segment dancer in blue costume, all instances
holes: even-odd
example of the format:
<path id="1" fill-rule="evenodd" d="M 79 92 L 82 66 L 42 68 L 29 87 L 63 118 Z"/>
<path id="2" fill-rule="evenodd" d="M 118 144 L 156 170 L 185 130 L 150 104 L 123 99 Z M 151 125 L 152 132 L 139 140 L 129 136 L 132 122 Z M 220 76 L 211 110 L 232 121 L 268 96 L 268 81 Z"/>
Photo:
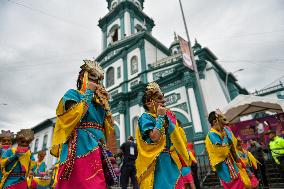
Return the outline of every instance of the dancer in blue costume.
<path id="1" fill-rule="evenodd" d="M 103 85 L 101 84 L 104 78 L 104 73 L 101 67 L 94 61 L 88 60 L 84 60 L 84 65 L 82 65 L 77 82 L 77 90 L 72 89 L 68 90 L 60 101 L 56 112 L 57 116 L 57 119 L 54 131 L 51 153 L 59 158 L 60 165 L 58 171 L 58 175 L 56 188 L 64 189 L 83 188 L 81 189 L 88 188 L 107 189 L 101 158 L 101 150 L 99 147 L 99 142 L 102 144 L 108 144 L 109 149 L 114 152 L 115 148 L 115 139 L 114 130 L 112 124 L 112 117 L 109 108 L 108 101 L 109 97 Z"/>
<path id="2" fill-rule="evenodd" d="M 10 149 L 12 144 L 12 140 L 14 139 L 14 134 L 10 130 L 6 131 L 5 130 L 1 130 L 0 139 L 0 167 L 1 169 L 1 161 L 4 153 L 5 155 L 6 151 Z M 2 170 L 0 169 L 0 182 L 2 178 Z"/>
<path id="3" fill-rule="evenodd" d="M 31 151 L 29 149 L 29 145 L 34 138 L 34 134 L 32 130 L 30 129 L 22 129 L 22 130 L 18 132 L 16 136 L 16 140 L 18 144 L 18 145 L 17 149 L 11 148 L 8 150 L 3 154 L 3 158 L 1 163 L 2 167 L 2 172 L 3 174 L 0 185 L 0 188 L 7 189 L 25 189 L 28 187 L 27 182 L 27 177 L 34 163 L 34 160 L 31 155 Z"/>
<path id="4" fill-rule="evenodd" d="M 164 96 L 157 84 L 153 82 L 148 85 L 142 99 L 143 106 L 146 112 L 141 115 L 139 119 L 139 127 L 136 136 L 138 151 L 138 157 L 136 161 L 137 175 L 138 182 L 141 189 L 155 188 L 172 189 L 180 189 L 184 187 L 184 184 L 181 177 L 181 162 L 179 156 L 179 154 L 187 165 L 191 164 L 186 147 L 186 142 L 183 141 L 184 137 L 180 127 L 177 126 L 177 121 L 175 115 L 169 109 L 165 108 L 165 103 Z"/>
<path id="5" fill-rule="evenodd" d="M 33 176 L 33 180 L 31 186 L 31 188 L 42 189 L 46 189 L 48 188 L 51 181 L 52 180 L 48 177 L 47 176 L 46 170 L 47 166 L 45 162 L 43 161 L 46 155 L 46 153 L 43 149 L 42 151 L 38 152 L 38 161 L 37 161 L 35 166 L 32 169 Z"/>

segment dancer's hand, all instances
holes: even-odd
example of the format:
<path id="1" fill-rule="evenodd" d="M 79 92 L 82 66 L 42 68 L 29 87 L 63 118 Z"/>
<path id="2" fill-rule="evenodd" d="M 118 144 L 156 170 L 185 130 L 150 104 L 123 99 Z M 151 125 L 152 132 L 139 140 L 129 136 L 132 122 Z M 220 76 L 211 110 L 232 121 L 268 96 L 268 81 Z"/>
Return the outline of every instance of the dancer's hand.
<path id="1" fill-rule="evenodd" d="M 91 91 L 95 91 L 98 87 L 99 84 L 98 84 L 94 82 L 89 81 L 88 85 L 88 89 L 93 90 Z"/>

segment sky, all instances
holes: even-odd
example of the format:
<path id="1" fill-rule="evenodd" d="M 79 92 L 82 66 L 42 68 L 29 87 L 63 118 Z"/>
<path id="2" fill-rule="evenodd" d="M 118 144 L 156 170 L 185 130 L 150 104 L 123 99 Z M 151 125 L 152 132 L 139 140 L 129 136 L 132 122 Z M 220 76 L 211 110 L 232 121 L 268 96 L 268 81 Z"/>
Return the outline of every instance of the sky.
<path id="1" fill-rule="evenodd" d="M 0 0 L 0 129 L 9 129 L 15 132 L 22 128 L 30 128 L 47 119 L 55 116 L 55 110 L 62 95 L 70 88 L 75 88 L 76 78 L 83 59 L 95 59 L 101 51 L 102 34 L 98 26 L 98 20 L 108 13 L 106 1 L 100 0 Z M 258 89 L 277 84 L 278 80 L 284 78 L 284 5 L 283 0 L 214 0 L 183 0 L 183 4 L 191 41 L 196 38 L 203 47 L 207 47 L 218 57 L 218 61 L 229 73 L 241 69 L 245 69 L 235 74 L 241 86 L 252 92 Z M 156 22 L 152 34 L 166 46 L 169 47 L 174 38 L 174 32 L 186 38 L 185 32 L 179 7 L 178 0 L 145 0 L 144 7 L 144 12 Z"/>

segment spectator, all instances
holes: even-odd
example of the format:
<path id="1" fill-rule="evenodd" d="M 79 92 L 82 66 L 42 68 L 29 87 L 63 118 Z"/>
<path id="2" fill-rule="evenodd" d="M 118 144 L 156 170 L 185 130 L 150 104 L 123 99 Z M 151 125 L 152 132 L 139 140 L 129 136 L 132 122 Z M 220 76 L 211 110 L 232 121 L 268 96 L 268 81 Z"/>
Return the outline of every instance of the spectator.
<path id="1" fill-rule="evenodd" d="M 273 157 L 276 163 L 279 167 L 280 169 L 281 177 L 284 178 L 284 139 L 278 136 L 276 136 L 276 132 L 274 130 L 270 130 L 266 133 L 269 135 L 270 144 L 269 142 L 269 147 L 271 151 Z"/>
<path id="2" fill-rule="evenodd" d="M 260 143 L 264 143 L 264 124 L 258 121 L 256 121 L 256 129 L 258 137 L 258 142 Z"/>
<path id="3" fill-rule="evenodd" d="M 128 136 L 128 141 L 122 144 L 120 148 L 122 153 L 123 159 L 123 164 L 121 168 L 121 175 L 120 180 L 122 188 L 122 189 L 126 189 L 129 182 L 129 178 L 131 178 L 131 182 L 133 186 L 133 189 L 138 189 L 138 185 L 136 177 L 136 172 L 135 161 L 137 158 L 138 153 L 137 149 L 137 145 L 134 143 L 134 139 L 132 136 Z"/>
<path id="4" fill-rule="evenodd" d="M 260 162 L 259 169 L 254 171 L 255 176 L 259 179 L 261 179 L 262 182 L 264 186 L 268 186 L 268 183 L 266 175 L 266 169 L 264 159 L 264 152 L 260 144 L 255 141 L 251 139 L 249 142 L 250 142 L 250 147 L 248 149 L 256 159 Z M 260 170 L 260 175 L 258 174 L 259 172 Z"/>

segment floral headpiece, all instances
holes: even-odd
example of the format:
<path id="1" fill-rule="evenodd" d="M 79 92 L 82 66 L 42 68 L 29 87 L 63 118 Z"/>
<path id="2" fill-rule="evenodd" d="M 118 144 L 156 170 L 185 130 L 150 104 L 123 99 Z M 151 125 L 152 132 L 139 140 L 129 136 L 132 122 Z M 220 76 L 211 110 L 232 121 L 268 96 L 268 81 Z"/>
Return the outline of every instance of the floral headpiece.
<path id="1" fill-rule="evenodd" d="M 155 100 L 159 95 L 163 94 L 159 86 L 156 82 L 152 82 L 147 85 L 145 93 L 146 93 L 147 99 L 148 101 L 152 99 Z"/>
<path id="2" fill-rule="evenodd" d="M 0 139 L 1 141 L 3 138 L 7 138 L 11 140 L 14 138 L 14 133 L 9 130 L 5 131 L 6 130 L 1 130 Z"/>
<path id="3" fill-rule="evenodd" d="M 95 61 L 93 60 L 84 60 L 83 59 L 84 63 L 80 68 L 85 71 L 86 71 L 96 77 L 96 79 L 100 81 L 104 79 L 104 72 L 100 65 Z"/>
<path id="4" fill-rule="evenodd" d="M 34 132 L 30 129 L 22 129 L 18 132 L 17 133 L 16 138 L 17 142 L 19 140 L 25 139 L 23 140 L 27 141 L 31 142 L 34 138 Z"/>

